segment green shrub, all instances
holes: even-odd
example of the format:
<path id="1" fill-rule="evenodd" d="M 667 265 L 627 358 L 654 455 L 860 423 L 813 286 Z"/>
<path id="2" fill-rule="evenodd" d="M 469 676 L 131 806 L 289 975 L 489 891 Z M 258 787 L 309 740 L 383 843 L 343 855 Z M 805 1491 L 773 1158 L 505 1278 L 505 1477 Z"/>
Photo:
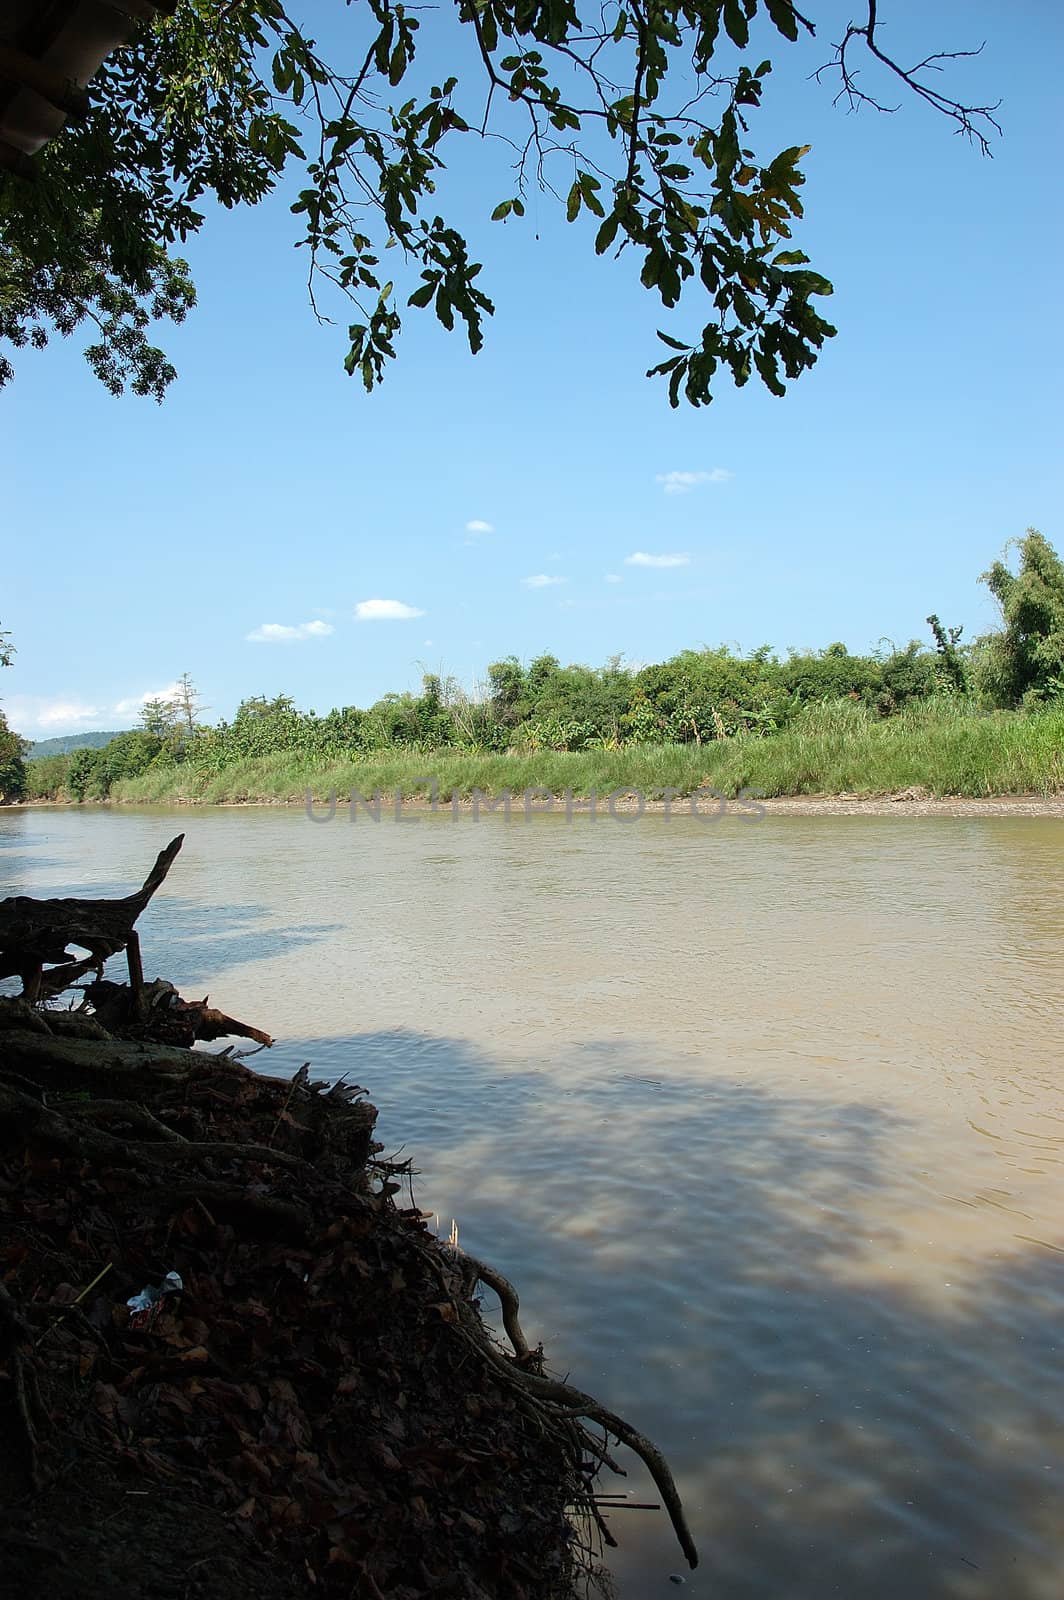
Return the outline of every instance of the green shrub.
<path id="1" fill-rule="evenodd" d="M 0 711 L 0 805 L 23 799 L 26 789 L 26 771 L 24 757 L 27 746 L 25 741 L 8 727 L 5 715 Z"/>

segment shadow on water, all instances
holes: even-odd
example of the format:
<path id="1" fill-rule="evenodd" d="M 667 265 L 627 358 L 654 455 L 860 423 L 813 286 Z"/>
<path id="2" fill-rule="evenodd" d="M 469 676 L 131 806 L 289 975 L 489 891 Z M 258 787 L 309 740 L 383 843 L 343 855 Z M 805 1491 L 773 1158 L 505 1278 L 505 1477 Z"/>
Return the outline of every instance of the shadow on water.
<path id="1" fill-rule="evenodd" d="M 226 905 L 205 918 L 200 902 L 171 893 L 152 905 L 144 921 L 142 935 L 146 962 L 150 952 L 157 951 L 171 978 L 179 985 L 184 972 L 208 973 L 214 986 L 233 968 L 271 961 L 343 934 L 344 924 L 336 922 L 277 924 L 274 908 L 250 903 Z"/>
<path id="2" fill-rule="evenodd" d="M 457 1216 L 464 1243 L 516 1278 L 525 1299 L 525 1327 L 574 1378 L 656 1437 L 674 1465 L 704 1559 L 688 1589 L 736 1600 L 843 1595 L 875 1600 L 1046 1600 L 1058 1596 L 1064 1387 L 1059 1378 L 1064 1264 L 1050 1249 L 1025 1247 L 963 1265 L 949 1285 L 880 1266 L 899 1244 L 891 1206 L 902 1201 L 890 1154 L 906 1136 L 905 1120 L 872 1106 L 773 1093 L 741 1079 L 653 1081 L 640 1051 L 616 1044 L 571 1049 L 561 1062 L 501 1066 L 465 1041 L 400 1030 L 286 1043 L 269 1064 L 284 1073 L 308 1059 L 326 1077 L 347 1072 L 382 1108 L 379 1133 L 390 1153 L 400 1145 L 422 1168 L 416 1196 L 448 1225 Z M 653 1594 L 677 1565 L 663 1517 L 615 1517 L 623 1548 L 613 1562 L 623 1597 Z"/>

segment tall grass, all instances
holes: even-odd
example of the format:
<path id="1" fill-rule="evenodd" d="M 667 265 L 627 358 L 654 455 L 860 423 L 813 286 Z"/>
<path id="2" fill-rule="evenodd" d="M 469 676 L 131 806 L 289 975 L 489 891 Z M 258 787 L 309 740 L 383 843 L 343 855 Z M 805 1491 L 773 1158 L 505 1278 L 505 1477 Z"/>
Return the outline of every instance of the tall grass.
<path id="1" fill-rule="evenodd" d="M 489 795 L 539 786 L 559 796 L 570 788 L 577 798 L 618 789 L 639 790 L 649 798 L 668 787 L 686 794 L 705 782 L 732 797 L 745 787 L 760 789 L 766 796 L 855 794 L 873 797 L 917 786 L 936 796 L 1047 795 L 1064 793 L 1064 706 L 1032 714 L 975 712 L 962 701 L 942 700 L 882 720 L 861 704 L 845 701 L 807 707 L 786 729 L 769 737 L 741 736 L 698 745 L 646 745 L 617 750 L 476 755 L 447 750 L 422 755 L 390 750 L 348 762 L 326 763 L 282 753 L 249 760 L 214 773 L 185 766 L 154 768 L 137 778 L 116 783 L 111 793 L 117 801 L 140 803 L 299 802 L 309 787 L 315 800 L 326 801 L 333 790 L 344 804 L 352 788 L 367 796 L 380 788 L 389 802 L 396 789 L 406 798 L 428 795 L 430 778 L 436 780 L 441 798 L 469 798 L 475 788 Z"/>
<path id="2" fill-rule="evenodd" d="M 1031 793 L 1046 795 L 1064 792 L 1064 707 L 1036 714 L 976 713 L 960 702 L 945 700 L 879 720 L 863 706 L 847 702 L 807 708 L 788 728 L 767 740 L 735 739 L 714 746 L 714 782 L 723 792 L 734 793 L 744 786 L 761 788 L 767 796 L 852 793 L 863 795 L 887 794 L 917 786 L 939 796 L 982 796 Z"/>
<path id="3" fill-rule="evenodd" d="M 388 804 L 397 789 L 404 797 L 428 797 L 434 779 L 441 799 L 470 797 L 475 789 L 492 796 L 507 789 L 516 794 L 535 786 L 561 796 L 569 787 L 577 797 L 619 789 L 638 789 L 649 795 L 671 786 L 686 793 L 707 779 L 709 746 L 644 746 L 612 751 L 475 754 L 443 750 L 426 754 L 387 751 L 350 762 L 326 763 L 302 759 L 281 753 L 250 760 L 211 774 L 188 767 L 154 768 L 134 780 L 125 780 L 113 786 L 112 797 L 124 802 L 269 802 L 303 800 L 308 787 L 316 800 L 327 800 L 333 790 L 343 803 L 353 789 L 369 798 L 380 788 Z"/>

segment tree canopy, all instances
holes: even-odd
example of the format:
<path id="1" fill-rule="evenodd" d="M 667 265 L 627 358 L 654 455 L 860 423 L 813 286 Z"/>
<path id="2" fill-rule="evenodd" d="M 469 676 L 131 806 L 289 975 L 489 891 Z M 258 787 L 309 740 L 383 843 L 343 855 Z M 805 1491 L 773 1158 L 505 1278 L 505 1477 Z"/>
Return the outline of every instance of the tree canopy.
<path id="1" fill-rule="evenodd" d="M 1004 627 L 984 640 L 988 653 L 988 679 L 993 693 L 1002 704 L 1049 700 L 1064 693 L 1064 563 L 1048 540 L 1038 530 L 1030 528 L 1022 538 L 1015 541 L 1019 554 L 1019 572 L 1013 573 L 1004 560 L 997 560 L 982 577 L 1001 607 Z"/>
<path id="2" fill-rule="evenodd" d="M 754 375 L 775 395 L 810 367 L 834 329 L 817 307 L 832 285 L 792 243 L 808 146 L 797 141 L 767 158 L 754 152 L 751 129 L 773 71 L 766 40 L 785 46 L 817 30 L 791 0 L 604 0 L 589 9 L 572 0 L 453 0 L 434 15 L 391 0 L 362 0 L 346 9 L 351 59 L 327 60 L 311 35 L 325 8 L 276 0 L 180 0 L 172 16 L 139 26 L 92 80 L 87 108 L 34 158 L 35 178 L 0 172 L 0 345 L 37 347 L 86 323 L 95 329 L 85 355 L 107 388 L 162 398 L 175 369 L 149 336 L 153 322 L 183 320 L 196 295 L 178 246 L 203 224 L 197 202 L 209 195 L 226 207 L 260 202 L 289 171 L 301 173 L 296 201 L 312 305 L 326 282 L 352 303 L 346 367 L 372 389 L 395 354 L 405 308 L 430 308 L 448 330 L 460 322 L 475 353 L 493 307 L 467 243 L 439 199 L 456 146 L 490 137 L 503 153 L 498 190 L 484 205 L 494 222 L 521 222 L 530 187 L 554 195 L 571 223 L 590 215 L 595 253 L 624 258 L 667 311 L 693 305 L 692 332 L 658 331 L 665 350 L 649 374 L 665 378 L 671 403 L 707 404 L 722 372 L 742 386 Z M 877 0 L 867 0 L 867 15 L 830 48 L 823 72 L 849 104 L 896 110 L 858 84 L 860 51 L 891 85 L 912 91 L 987 151 L 995 107 L 962 104 L 945 93 L 941 68 L 968 50 L 935 51 L 910 69 L 881 47 Z M 13 375 L 0 348 L 0 385 Z"/>
<path id="3" fill-rule="evenodd" d="M 21 797 L 25 787 L 25 775 L 24 756 L 28 747 L 26 742 L 9 728 L 5 713 L 0 709 L 0 805 Z M 15 650 L 9 633 L 0 628 L 0 667 L 11 666 Z"/>

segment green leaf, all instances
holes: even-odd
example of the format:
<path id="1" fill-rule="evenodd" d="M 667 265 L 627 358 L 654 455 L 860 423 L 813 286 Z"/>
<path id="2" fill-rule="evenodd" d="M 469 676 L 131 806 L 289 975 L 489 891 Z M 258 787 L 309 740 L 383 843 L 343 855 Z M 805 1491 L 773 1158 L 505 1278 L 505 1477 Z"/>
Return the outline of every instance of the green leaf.
<path id="1" fill-rule="evenodd" d="M 595 192 L 602 187 L 599 181 L 586 172 L 579 172 L 578 182 L 584 203 L 593 214 L 601 218 L 605 216 L 605 211 Z"/>
<path id="2" fill-rule="evenodd" d="M 597 232 L 595 240 L 595 248 L 596 254 L 601 255 L 612 245 L 618 230 L 620 220 L 619 213 L 615 211 L 606 218 Z"/>
<path id="3" fill-rule="evenodd" d="M 765 0 L 765 6 L 771 20 L 777 29 L 784 37 L 793 42 L 797 40 L 799 31 L 797 18 L 791 0 Z"/>
<path id="4" fill-rule="evenodd" d="M 749 41 L 749 26 L 745 10 L 739 0 L 724 0 L 723 17 L 725 29 L 733 42 L 739 49 L 745 49 Z"/>
<path id="5" fill-rule="evenodd" d="M 429 305 L 436 291 L 436 281 L 431 281 L 422 285 L 410 295 L 407 304 L 413 307 L 424 308 Z"/>
<path id="6" fill-rule="evenodd" d="M 567 221 L 571 223 L 576 219 L 580 209 L 583 197 L 580 181 L 575 181 L 568 195 L 566 211 Z"/>
<path id="7" fill-rule="evenodd" d="M 755 350 L 753 355 L 754 363 L 763 382 L 770 392 L 777 397 L 784 397 L 786 392 L 785 387 L 779 378 L 777 365 L 774 357 L 759 350 Z"/>
<path id="8" fill-rule="evenodd" d="M 513 201 L 507 200 L 497 205 L 491 214 L 491 221 L 497 221 L 504 220 L 510 213 L 513 208 Z"/>

